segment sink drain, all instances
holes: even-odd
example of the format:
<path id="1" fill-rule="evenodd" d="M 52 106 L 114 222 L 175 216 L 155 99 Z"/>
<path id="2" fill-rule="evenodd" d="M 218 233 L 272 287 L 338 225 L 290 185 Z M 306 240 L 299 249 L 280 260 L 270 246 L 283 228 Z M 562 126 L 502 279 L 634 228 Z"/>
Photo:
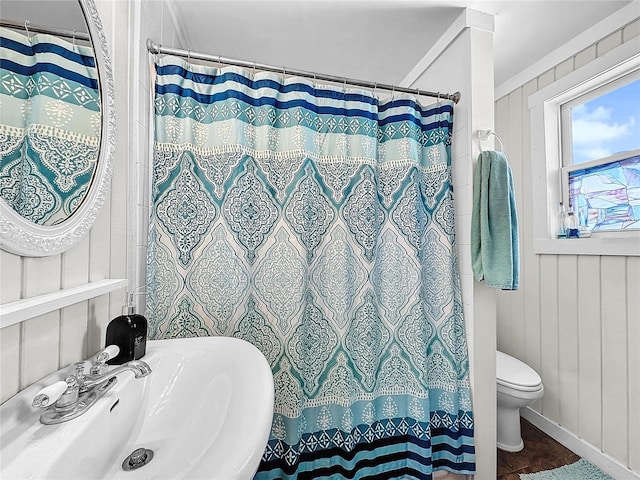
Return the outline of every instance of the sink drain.
<path id="1" fill-rule="evenodd" d="M 147 464 L 152 460 L 154 453 L 152 450 L 143 448 L 138 448 L 131 453 L 128 457 L 126 457 L 122 464 L 123 470 L 128 471 L 134 470 L 142 467 Z"/>

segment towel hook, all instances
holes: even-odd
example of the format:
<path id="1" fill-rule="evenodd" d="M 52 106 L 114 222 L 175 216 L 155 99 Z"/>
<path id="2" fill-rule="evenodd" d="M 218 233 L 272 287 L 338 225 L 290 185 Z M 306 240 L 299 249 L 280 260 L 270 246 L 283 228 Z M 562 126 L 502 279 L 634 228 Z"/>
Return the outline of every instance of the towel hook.
<path id="1" fill-rule="evenodd" d="M 480 151 L 483 151 L 481 142 L 488 140 L 489 136 L 494 136 L 498 142 L 500 147 L 500 151 L 504 151 L 504 147 L 503 142 L 500 136 L 495 132 L 491 130 L 478 130 L 478 146 Z"/>

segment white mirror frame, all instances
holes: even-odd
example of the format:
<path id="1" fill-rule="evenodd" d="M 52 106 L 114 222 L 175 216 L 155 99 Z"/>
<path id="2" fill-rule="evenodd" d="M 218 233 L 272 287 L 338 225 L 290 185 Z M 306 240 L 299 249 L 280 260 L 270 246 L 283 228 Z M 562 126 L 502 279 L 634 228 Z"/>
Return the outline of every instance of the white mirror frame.
<path id="1" fill-rule="evenodd" d="M 93 0 L 79 0 L 85 15 L 95 55 L 100 83 L 102 122 L 99 156 L 95 174 L 85 199 L 73 215 L 58 225 L 51 226 L 39 225 L 23 218 L 0 197 L 0 249 L 19 255 L 37 257 L 58 254 L 78 243 L 90 230 L 97 218 L 108 194 L 112 172 L 112 160 L 115 149 L 115 114 L 114 85 L 111 61 L 107 43 L 101 20 Z"/>

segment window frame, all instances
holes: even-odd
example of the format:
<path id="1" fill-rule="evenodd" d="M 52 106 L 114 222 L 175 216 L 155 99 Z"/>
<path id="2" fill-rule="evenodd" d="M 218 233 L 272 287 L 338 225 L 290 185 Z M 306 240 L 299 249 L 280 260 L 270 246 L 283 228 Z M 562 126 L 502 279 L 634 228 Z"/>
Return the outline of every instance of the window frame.
<path id="1" fill-rule="evenodd" d="M 640 71 L 640 54 L 634 41 L 624 43 L 529 96 L 529 107 L 530 111 L 533 185 L 533 231 L 533 248 L 535 254 L 579 254 L 640 256 L 640 230 L 595 232 L 591 238 L 571 239 L 555 239 L 558 206 L 560 201 L 568 202 L 568 176 L 563 160 L 563 149 L 568 147 L 562 141 L 562 127 L 567 125 L 562 115 L 562 106 L 602 88 L 615 87 L 615 83 Z M 580 169 L 585 167 L 585 163 L 578 164 Z"/>

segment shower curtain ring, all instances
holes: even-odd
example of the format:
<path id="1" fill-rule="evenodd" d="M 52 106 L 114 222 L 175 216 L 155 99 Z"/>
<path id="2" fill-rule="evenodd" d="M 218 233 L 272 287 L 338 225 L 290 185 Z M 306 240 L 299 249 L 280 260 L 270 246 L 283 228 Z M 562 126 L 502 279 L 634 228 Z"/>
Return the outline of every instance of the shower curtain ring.
<path id="1" fill-rule="evenodd" d="M 347 77 L 343 77 L 343 94 L 346 94 L 347 82 Z"/>
<path id="2" fill-rule="evenodd" d="M 73 29 L 72 36 L 72 41 L 74 48 L 76 45 L 76 29 Z"/>
<path id="3" fill-rule="evenodd" d="M 255 76 L 256 72 L 256 62 L 254 59 L 253 66 L 253 73 Z"/>
<path id="4" fill-rule="evenodd" d="M 191 65 L 191 53 L 190 48 L 188 51 L 187 62 L 190 67 Z"/>
<path id="5" fill-rule="evenodd" d="M 392 89 L 391 101 L 393 101 L 395 93 L 395 84 L 394 86 L 393 84 Z"/>
<path id="6" fill-rule="evenodd" d="M 26 31 L 28 40 L 31 41 L 31 38 L 30 33 L 28 27 L 28 26 L 30 22 L 27 20 L 25 20 L 24 27 Z"/>
<path id="7" fill-rule="evenodd" d="M 374 82 L 374 85 L 372 95 L 374 97 L 376 96 L 377 84 L 377 82 Z"/>

